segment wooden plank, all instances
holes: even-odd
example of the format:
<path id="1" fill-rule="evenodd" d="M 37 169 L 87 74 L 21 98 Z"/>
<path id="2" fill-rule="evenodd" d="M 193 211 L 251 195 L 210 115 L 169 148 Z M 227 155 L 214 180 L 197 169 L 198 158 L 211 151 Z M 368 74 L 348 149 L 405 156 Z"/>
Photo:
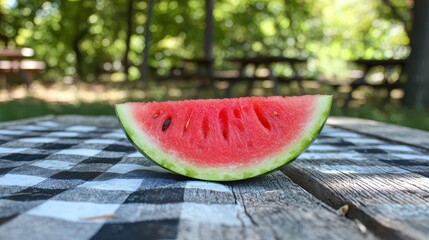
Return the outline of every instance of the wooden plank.
<path id="1" fill-rule="evenodd" d="M 344 235 L 351 239 L 375 239 L 374 235 L 359 228 L 359 224 L 338 214 L 331 208 L 317 200 L 310 194 L 294 183 L 279 171 L 256 178 L 244 181 L 222 184 L 227 190 L 220 192 L 212 191 L 208 194 L 203 194 L 199 190 L 186 197 L 193 202 L 205 202 L 209 199 L 215 201 L 212 206 L 205 210 L 205 216 L 195 216 L 191 219 L 180 222 L 178 239 L 300 239 L 344 239 Z M 218 209 L 214 203 L 218 201 L 230 201 L 230 205 L 225 205 Z M 193 208 L 194 215 L 199 210 L 198 205 Z M 212 219 L 214 215 L 223 215 L 223 217 Z"/>
<path id="2" fill-rule="evenodd" d="M 14 59 L 18 59 L 28 57 L 32 57 L 34 54 L 34 50 L 30 48 L 0 48 L 0 57 L 3 58 Z"/>
<path id="3" fill-rule="evenodd" d="M 366 134 L 374 136 L 378 138 L 388 139 L 394 141 L 424 148 L 429 150 L 429 132 L 424 131 L 400 126 L 369 120 L 353 118 L 341 117 L 330 117 L 327 122 L 330 125 L 339 127 L 357 132 Z"/>
<path id="4" fill-rule="evenodd" d="M 296 183 L 324 202 L 335 208 L 346 205 L 350 206 L 347 216 L 353 219 L 358 219 L 369 229 L 382 238 L 391 239 L 427 239 L 429 232 L 429 178 L 423 174 L 429 171 L 429 158 L 426 150 L 396 143 L 385 141 L 381 138 L 374 138 L 345 130 L 326 127 L 319 139 L 303 154 L 292 164 L 282 168 L 282 171 Z M 397 164 L 398 161 L 420 164 L 418 168 L 405 164 Z M 390 137 L 389 133 L 385 133 L 384 138 Z M 359 127 L 363 127 L 361 121 Z M 396 129 L 393 125 L 390 129 Z M 392 133 L 392 137 L 397 137 Z"/>
<path id="5" fill-rule="evenodd" d="M 316 170 L 314 163 L 302 162 L 282 169 L 286 174 L 298 184 L 306 189 L 318 198 L 334 207 L 337 207 L 348 204 L 351 206 L 347 217 L 358 219 L 378 235 L 384 238 L 397 239 L 427 239 L 427 235 L 429 231 L 429 201 L 427 197 L 429 193 L 427 178 L 411 173 L 403 173 L 387 174 L 383 176 L 375 174 L 350 174 L 340 171 L 336 174 L 323 174 L 323 172 Z M 331 170 L 336 168 L 331 166 Z M 381 168 L 380 171 L 385 170 Z"/>

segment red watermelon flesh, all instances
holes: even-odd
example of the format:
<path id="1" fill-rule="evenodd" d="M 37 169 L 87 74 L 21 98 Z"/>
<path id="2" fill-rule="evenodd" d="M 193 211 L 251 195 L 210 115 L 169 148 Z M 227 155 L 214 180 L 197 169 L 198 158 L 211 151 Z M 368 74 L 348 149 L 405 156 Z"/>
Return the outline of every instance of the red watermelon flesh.
<path id="1" fill-rule="evenodd" d="M 312 95 L 295 97 L 250 97 L 230 99 L 192 100 L 140 103 L 129 103 L 117 105 L 116 109 L 124 130 L 136 147 L 155 162 L 172 171 L 191 177 L 210 180 L 236 180 L 256 176 L 275 169 L 296 158 L 314 139 L 323 126 L 329 113 L 332 98 L 330 96 Z"/>

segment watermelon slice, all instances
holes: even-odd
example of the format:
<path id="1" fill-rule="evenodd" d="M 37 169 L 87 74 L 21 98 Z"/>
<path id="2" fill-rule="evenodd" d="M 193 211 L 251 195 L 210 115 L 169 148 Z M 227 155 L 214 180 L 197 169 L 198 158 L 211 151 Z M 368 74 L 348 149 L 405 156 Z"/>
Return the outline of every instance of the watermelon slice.
<path id="1" fill-rule="evenodd" d="M 321 130 L 329 114 L 332 100 L 332 96 L 322 95 L 305 95 L 307 96 L 285 97 L 278 96 L 268 97 L 249 97 L 226 99 L 192 100 L 157 102 L 133 102 L 116 105 L 116 111 L 123 128 L 129 139 L 140 152 L 159 165 L 169 170 L 179 174 L 198 179 L 220 181 L 240 180 L 260 175 L 272 171 L 293 160 L 311 144 Z"/>

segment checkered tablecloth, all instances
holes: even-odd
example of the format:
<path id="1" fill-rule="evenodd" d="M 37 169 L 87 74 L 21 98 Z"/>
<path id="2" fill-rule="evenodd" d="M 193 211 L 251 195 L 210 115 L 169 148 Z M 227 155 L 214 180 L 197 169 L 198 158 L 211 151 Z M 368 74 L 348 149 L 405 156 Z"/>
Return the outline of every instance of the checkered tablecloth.
<path id="1" fill-rule="evenodd" d="M 233 190 L 236 183 L 217 183 L 193 180 L 173 174 L 153 164 L 134 149 L 119 128 L 113 128 L 67 124 L 54 121 L 41 121 L 34 123 L 0 128 L 0 239 L 168 239 L 177 238 L 181 222 L 186 221 L 194 221 L 221 226 L 231 226 L 252 225 L 252 220 L 244 212 L 243 206 L 237 203 Z M 327 158 L 339 159 L 347 148 L 347 154 L 356 159 L 375 154 L 388 160 L 397 159 L 399 165 L 409 158 L 425 158 L 427 153 L 409 146 L 388 143 L 384 141 L 344 130 L 326 126 L 318 140 L 297 161 L 305 159 Z M 277 171 L 264 176 L 268 178 L 276 178 L 281 173 Z M 252 193 L 252 188 L 243 188 Z M 215 194 L 217 197 L 203 197 Z"/>

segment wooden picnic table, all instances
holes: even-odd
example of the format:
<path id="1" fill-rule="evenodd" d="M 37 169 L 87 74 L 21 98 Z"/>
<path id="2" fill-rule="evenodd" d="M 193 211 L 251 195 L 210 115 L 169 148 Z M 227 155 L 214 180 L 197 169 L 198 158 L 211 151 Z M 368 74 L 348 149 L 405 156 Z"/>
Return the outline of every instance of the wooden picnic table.
<path id="1" fill-rule="evenodd" d="M 161 75 L 157 75 L 156 78 L 158 81 L 161 80 L 195 80 L 199 81 L 199 89 L 213 86 L 213 65 L 214 61 L 213 59 L 199 58 L 181 58 L 178 64 L 171 67 L 167 74 Z"/>
<path id="2" fill-rule="evenodd" d="M 207 85 L 211 86 L 212 85 L 213 75 L 214 74 L 213 69 L 214 59 L 200 58 L 183 58 L 182 60 L 185 64 L 187 63 L 194 64 L 196 68 L 194 73 L 196 77 L 201 79 L 201 85 L 203 86 Z"/>
<path id="3" fill-rule="evenodd" d="M 20 74 L 23 78 L 28 88 L 29 87 L 35 74 L 40 73 L 44 71 L 46 67 L 45 62 L 27 59 L 34 56 L 34 50 L 30 48 L 0 48 L 0 76 L 4 76 L 12 74 Z"/>
<path id="4" fill-rule="evenodd" d="M 160 76 L 159 79 L 171 79 L 178 78 L 189 79 L 196 78 L 200 79 L 205 78 L 210 78 L 212 73 L 212 68 L 214 60 L 213 59 L 199 58 L 181 58 L 178 65 L 172 67 L 169 74 L 165 76 Z"/>
<path id="5" fill-rule="evenodd" d="M 244 80 L 248 81 L 247 90 L 247 95 L 249 95 L 255 81 L 258 80 L 269 80 L 273 82 L 274 87 L 273 88 L 275 96 L 278 94 L 278 86 L 279 80 L 287 81 L 288 82 L 294 80 L 300 80 L 301 77 L 297 68 L 297 64 L 307 63 L 307 59 L 301 58 L 295 58 L 280 56 L 276 56 L 262 55 L 260 56 L 249 57 L 235 58 L 230 58 L 225 60 L 239 65 L 239 76 L 233 78 L 229 78 L 230 82 L 230 86 L 228 87 L 226 92 L 226 96 L 230 97 L 232 94 L 232 90 L 233 86 L 237 81 Z M 293 72 L 292 76 L 288 78 L 283 77 L 275 76 L 273 72 L 273 65 L 278 63 L 289 64 Z M 264 67 L 267 71 L 267 76 L 257 76 L 257 69 L 260 67 Z M 252 65 L 254 70 L 250 72 L 250 75 L 246 75 L 249 73 L 245 70 Z"/>
<path id="6" fill-rule="evenodd" d="M 350 83 L 351 89 L 349 92 L 345 102 L 346 107 L 352 98 L 353 92 L 357 90 L 360 86 L 370 86 L 377 89 L 385 89 L 388 91 L 387 98 L 390 98 L 390 92 L 394 89 L 399 89 L 403 88 L 403 84 L 400 82 L 400 78 L 404 71 L 406 59 L 358 59 L 351 62 L 363 68 L 363 72 L 361 77 Z M 377 83 L 372 83 L 369 81 L 369 77 L 373 69 L 382 67 L 382 71 L 378 71 L 384 75 L 381 81 Z M 392 74 L 396 71 L 398 78 L 392 78 Z"/>
<path id="7" fill-rule="evenodd" d="M 429 133 L 398 126 L 360 119 L 331 117 L 315 142 L 294 162 L 274 172 L 248 180 L 232 182 L 212 182 L 193 180 L 170 173 L 156 166 L 135 150 L 127 140 L 114 117 L 48 116 L 42 118 L 0 123 L 0 239 L 152 239 L 423 239 L 427 239 L 429 232 Z"/>

